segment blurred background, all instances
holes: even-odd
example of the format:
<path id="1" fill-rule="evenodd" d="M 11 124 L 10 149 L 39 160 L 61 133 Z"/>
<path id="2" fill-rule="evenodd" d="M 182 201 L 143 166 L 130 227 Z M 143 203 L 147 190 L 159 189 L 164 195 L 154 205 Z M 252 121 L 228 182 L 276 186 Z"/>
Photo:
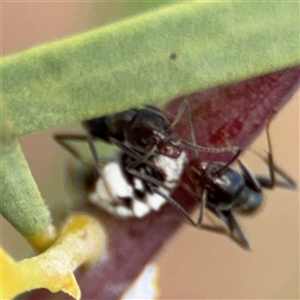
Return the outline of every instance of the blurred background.
<path id="1" fill-rule="evenodd" d="M 159 282 L 162 299 L 299 299 L 299 191 L 278 190 L 265 192 L 265 199 L 263 208 L 256 216 L 239 218 L 239 222 L 251 242 L 253 250 L 249 252 L 244 251 L 226 237 L 198 230 L 184 224 L 181 230 L 155 259 L 160 268 Z M 115 2 L 56 2 L 41 1 L 37 2 L 2 2 L 2 56 L 27 49 L 36 45 L 73 35 L 156 6 L 164 5 L 164 2 L 129 2 L 125 1 Z M 76 130 L 78 124 L 72 124 L 65 127 L 24 137 L 21 142 L 29 165 L 45 200 L 51 208 L 62 212 L 70 206 L 67 194 L 63 187 L 66 171 L 65 167 L 69 157 L 52 139 L 52 132 Z M 272 123 L 271 134 L 276 162 L 281 166 L 299 183 L 299 90 L 293 98 Z M 17 259 L 29 257 L 32 251 L 25 240 L 1 217 L 1 245 Z M 252 154 L 248 153 L 242 158 L 251 169 L 260 173 L 267 173 L 267 166 Z M 251 146 L 261 152 L 267 149 L 266 138 L 264 134 Z M 58 213 L 57 218 L 61 217 Z"/>

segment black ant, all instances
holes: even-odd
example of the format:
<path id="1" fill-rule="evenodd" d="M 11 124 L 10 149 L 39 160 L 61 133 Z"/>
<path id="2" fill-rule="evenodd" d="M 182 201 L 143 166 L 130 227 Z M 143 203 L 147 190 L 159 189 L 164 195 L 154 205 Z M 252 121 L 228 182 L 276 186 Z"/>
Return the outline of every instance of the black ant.
<path id="1" fill-rule="evenodd" d="M 68 134 L 58 134 L 54 136 L 57 142 L 65 148 L 78 159 L 82 160 L 77 151 L 66 142 L 74 140 L 88 142 L 91 151 L 96 165 L 96 175 L 88 176 L 89 180 L 88 196 L 90 201 L 100 206 L 109 212 L 122 217 L 134 216 L 141 217 L 153 209 L 158 210 L 167 200 L 191 221 L 190 217 L 178 203 L 169 197 L 170 194 L 178 184 L 186 162 L 186 154 L 183 150 L 184 141 L 177 136 L 174 126 L 180 119 L 187 106 L 186 100 L 178 111 L 177 115 L 172 123 L 163 115 L 162 111 L 155 107 L 135 108 L 121 112 L 84 121 L 83 125 L 86 131 L 86 135 Z M 100 162 L 93 142 L 97 139 L 114 144 L 122 151 L 116 153 L 112 158 L 106 159 L 104 163 Z M 186 147 L 191 147 L 199 151 L 216 152 L 231 151 L 233 147 L 216 148 L 208 148 L 189 143 Z"/>
<path id="2" fill-rule="evenodd" d="M 79 154 L 68 143 L 68 141 L 87 141 L 88 139 L 101 140 L 115 145 L 123 151 L 136 158 L 134 165 L 137 165 L 142 162 L 147 161 L 149 157 L 159 154 L 170 158 L 177 159 L 182 153 L 183 144 L 184 146 L 200 151 L 216 153 L 230 151 L 235 147 L 214 148 L 208 147 L 204 147 L 190 143 L 184 140 L 180 139 L 174 128 L 182 116 L 187 107 L 187 101 L 184 101 L 180 107 L 176 116 L 172 123 L 164 116 L 164 112 L 157 107 L 148 105 L 143 108 L 134 108 L 113 114 L 91 119 L 81 122 L 87 134 L 55 134 L 54 139 L 62 146 L 77 158 L 80 159 Z"/>
<path id="3" fill-rule="evenodd" d="M 168 121 L 158 108 L 151 106 L 147 106 L 144 108 L 135 108 L 109 115 L 102 116 L 81 122 L 87 134 L 88 135 L 72 134 L 56 134 L 54 137 L 57 142 L 78 158 L 78 154 L 66 141 L 87 141 L 87 135 L 91 138 L 96 140 L 98 139 L 117 146 L 123 151 L 131 153 L 133 152 L 139 154 L 141 162 L 148 159 L 151 155 L 159 154 L 176 159 L 182 154 L 182 147 L 181 142 L 173 127 L 184 111 L 180 111 L 177 118 L 172 124 Z"/>
<path id="4" fill-rule="evenodd" d="M 270 124 L 269 119 L 266 129 L 268 148 L 267 158 L 260 156 L 268 165 L 269 172 L 269 176 L 254 175 L 239 158 L 241 151 L 239 150 L 228 163 L 218 162 L 200 162 L 194 151 L 194 159 L 189 164 L 187 171 L 193 186 L 193 190 L 186 186 L 190 193 L 192 193 L 200 203 L 200 210 L 197 223 L 191 223 L 195 226 L 209 230 L 218 231 L 216 227 L 208 227 L 203 224 L 204 209 L 205 208 L 224 222 L 230 233 L 232 238 L 241 246 L 246 249 L 250 249 L 250 245 L 245 235 L 235 219 L 234 212 L 245 214 L 252 214 L 256 212 L 260 206 L 263 200 L 263 188 L 272 189 L 277 186 L 292 189 L 296 188 L 296 183 L 284 171 L 274 164 L 269 128 Z M 236 159 L 241 171 L 240 172 L 230 166 Z M 191 126 L 191 134 L 192 142 L 195 143 L 194 132 Z M 283 180 L 277 180 L 276 174 L 280 175 Z"/>

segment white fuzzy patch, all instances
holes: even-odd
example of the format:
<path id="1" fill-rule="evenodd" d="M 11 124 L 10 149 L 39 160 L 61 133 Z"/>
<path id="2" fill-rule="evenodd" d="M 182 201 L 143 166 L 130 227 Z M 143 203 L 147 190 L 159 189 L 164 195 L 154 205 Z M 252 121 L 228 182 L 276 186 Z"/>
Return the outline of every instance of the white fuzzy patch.
<path id="1" fill-rule="evenodd" d="M 130 209 L 124 206 L 120 205 L 116 207 L 115 208 L 113 211 L 111 211 L 113 214 L 123 218 L 133 217 L 134 215 L 133 211 Z"/>
<path id="2" fill-rule="evenodd" d="M 106 211 L 122 218 L 135 217 L 141 218 L 143 217 L 153 210 L 158 211 L 164 203 L 167 203 L 165 199 L 159 195 L 154 193 L 147 193 L 145 199 L 145 203 L 134 198 L 133 190 L 135 189 L 144 192 L 144 188 L 141 179 L 134 177 L 133 188 L 125 179 L 120 163 L 121 152 L 118 152 L 101 166 L 101 176 L 96 182 L 94 191 L 89 194 L 89 201 L 100 207 Z M 176 187 L 183 171 L 186 160 L 186 154 L 183 152 L 176 160 L 162 155 L 157 155 L 152 162 L 165 174 L 166 179 L 164 183 L 168 188 L 173 189 Z M 132 209 L 124 206 L 120 198 L 132 198 Z M 168 196 L 170 192 L 162 187 L 161 187 L 157 187 Z"/>
<path id="3" fill-rule="evenodd" d="M 102 168 L 101 173 L 102 177 L 98 179 L 95 191 L 93 197 L 98 197 L 104 201 L 111 202 L 111 198 L 122 197 L 133 197 L 133 189 L 127 182 L 124 177 L 121 169 L 119 164 L 115 162 L 110 162 Z M 105 183 L 103 179 L 103 178 L 105 178 Z"/>
<path id="4" fill-rule="evenodd" d="M 134 215 L 139 218 L 141 218 L 148 214 L 151 210 L 151 208 L 146 204 L 138 200 L 134 200 L 133 203 L 133 207 Z"/>
<path id="5" fill-rule="evenodd" d="M 125 179 L 122 171 L 120 167 L 119 163 L 113 162 L 104 167 L 102 170 L 102 174 L 108 184 L 112 197 L 114 198 L 118 196 L 121 197 L 132 197 L 133 195 L 133 190 L 132 186 L 129 185 Z"/>
<path id="6" fill-rule="evenodd" d="M 154 164 L 165 173 L 166 179 L 164 184 L 170 188 L 175 188 L 177 185 L 177 183 L 181 176 L 184 169 L 184 167 L 186 160 L 186 153 L 182 152 L 180 156 L 176 159 L 174 159 L 161 155 L 157 155 L 154 159 Z"/>
<path id="7" fill-rule="evenodd" d="M 96 184 L 94 191 L 90 193 L 89 197 L 89 201 L 109 212 L 115 214 L 117 214 L 121 217 L 128 217 L 133 215 L 132 211 L 125 207 L 119 205 L 117 206 L 113 206 L 112 203 L 117 201 L 119 197 L 133 197 L 133 188 L 128 183 L 125 179 L 118 160 L 116 161 L 111 161 L 107 162 L 103 167 L 102 165 L 101 174 L 103 177 L 99 178 Z M 103 178 L 105 178 L 105 183 L 103 179 Z"/>
<path id="8" fill-rule="evenodd" d="M 135 189 L 140 191 L 143 192 L 144 190 L 143 184 L 141 180 L 141 179 L 135 177 L 133 183 L 134 181 L 134 187 Z"/>
<path id="9" fill-rule="evenodd" d="M 154 210 L 157 211 L 161 208 L 162 205 L 166 203 L 166 200 L 162 197 L 159 195 L 155 193 L 151 194 L 147 194 L 146 199 L 147 204 Z"/>

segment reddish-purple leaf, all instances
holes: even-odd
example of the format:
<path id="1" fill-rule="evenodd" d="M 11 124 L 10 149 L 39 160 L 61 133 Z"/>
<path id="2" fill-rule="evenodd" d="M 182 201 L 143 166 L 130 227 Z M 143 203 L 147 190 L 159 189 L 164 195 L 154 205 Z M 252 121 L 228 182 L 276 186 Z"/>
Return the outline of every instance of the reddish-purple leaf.
<path id="1" fill-rule="evenodd" d="M 168 105 L 168 111 L 175 113 L 183 99 L 188 99 L 191 108 L 193 121 L 197 144 L 204 146 L 225 147 L 227 140 L 231 145 L 235 145 L 245 149 L 258 136 L 265 127 L 268 118 L 280 111 L 283 106 L 291 97 L 298 85 L 299 81 L 300 68 L 297 67 L 285 70 L 222 87 L 218 87 L 177 99 Z M 186 138 L 190 136 L 188 128 L 182 125 L 177 129 L 182 137 Z M 201 153 L 200 156 L 205 160 L 216 160 L 216 154 L 212 155 Z M 228 156 L 217 154 L 217 160 L 226 160 Z"/>
<path id="2" fill-rule="evenodd" d="M 196 135 L 197 143 L 204 146 L 224 146 L 225 141 L 245 149 L 264 128 L 267 120 L 271 115 L 279 112 L 282 107 L 291 97 L 298 86 L 300 77 L 300 67 L 296 67 L 226 86 L 214 88 L 209 90 L 200 92 L 174 100 L 167 106 L 167 110 L 175 114 L 182 100 L 188 99 L 191 106 L 193 125 Z M 117 220 L 93 209 L 92 210 L 106 226 L 109 239 L 109 248 L 106 257 L 87 270 L 81 270 L 76 273 L 82 292 L 82 299 L 119 299 L 123 293 L 127 290 L 144 267 L 167 242 L 169 238 L 173 235 L 182 223 L 183 218 L 171 205 L 166 205 L 160 212 L 150 214 L 147 218 L 128 220 Z M 51 294 L 46 291 L 37 291 L 26 295 L 25 299 L 71 299 L 66 294 Z M 179 189 L 174 196 L 186 209 L 191 209 L 195 202 Z M 201 160 L 210 160 L 214 159 L 226 161 L 229 155 L 221 154 L 215 155 L 204 153 L 200 153 Z M 176 128 L 181 136 L 186 139 L 190 136 L 185 122 L 181 122 Z"/>

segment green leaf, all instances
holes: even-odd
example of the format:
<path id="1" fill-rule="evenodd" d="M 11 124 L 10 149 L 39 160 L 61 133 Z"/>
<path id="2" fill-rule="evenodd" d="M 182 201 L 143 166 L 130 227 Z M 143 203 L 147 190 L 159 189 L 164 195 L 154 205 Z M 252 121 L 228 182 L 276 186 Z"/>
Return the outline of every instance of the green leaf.
<path id="1" fill-rule="evenodd" d="M 161 104 L 177 96 L 188 94 L 201 89 L 240 80 L 276 70 L 299 64 L 299 4 L 294 2 L 226 2 L 185 3 L 172 5 L 83 34 L 6 57 L 3 61 L 2 92 L 7 111 L 6 117 L 12 125 L 11 137 L 16 137 L 69 122 L 107 113 L 146 103 Z"/>
<path id="2" fill-rule="evenodd" d="M 4 217 L 8 219 L 14 227 L 27 236 L 32 236 L 40 232 L 44 231 L 51 222 L 50 214 L 41 197 L 24 157 L 20 145 L 16 142 L 5 144 L 1 144 L 1 185 L 2 193 L 0 210 Z M 27 222 L 19 222 L 28 216 Z"/>

